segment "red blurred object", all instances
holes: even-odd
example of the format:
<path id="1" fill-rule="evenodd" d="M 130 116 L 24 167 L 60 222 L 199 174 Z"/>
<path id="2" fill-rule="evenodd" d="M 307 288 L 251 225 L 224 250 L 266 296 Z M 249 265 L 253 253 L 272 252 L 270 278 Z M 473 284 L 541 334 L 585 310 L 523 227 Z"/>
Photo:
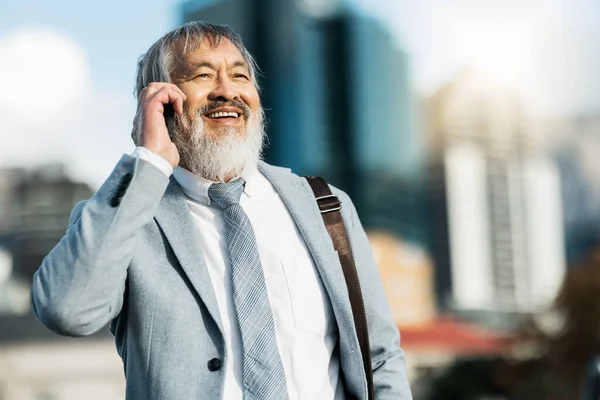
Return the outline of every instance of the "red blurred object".
<path id="1" fill-rule="evenodd" d="M 401 337 L 401 347 L 407 352 L 433 352 L 450 353 L 454 355 L 487 354 L 495 354 L 505 352 L 516 339 L 512 336 L 487 330 L 482 327 L 473 324 L 462 322 L 447 316 L 441 316 L 424 325 L 400 327 Z"/>

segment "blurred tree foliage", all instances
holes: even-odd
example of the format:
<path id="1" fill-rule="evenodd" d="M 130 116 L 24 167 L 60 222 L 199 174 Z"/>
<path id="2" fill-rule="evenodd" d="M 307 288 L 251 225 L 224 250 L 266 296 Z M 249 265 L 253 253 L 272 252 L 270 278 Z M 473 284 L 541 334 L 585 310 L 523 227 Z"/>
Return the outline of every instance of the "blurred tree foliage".
<path id="1" fill-rule="evenodd" d="M 482 358 L 463 359 L 456 362 L 450 367 L 431 381 L 430 391 L 423 397 L 428 400 L 499 400 L 503 399 L 520 400 L 573 400 L 577 398 L 572 387 L 567 386 L 561 376 L 555 371 L 551 370 L 544 360 L 536 359 L 516 362 L 503 357 Z"/>
<path id="2" fill-rule="evenodd" d="M 584 260 L 581 264 L 569 269 L 562 288 L 555 305 L 555 310 L 564 321 L 558 332 L 543 335 L 540 331 L 540 341 L 547 344 L 547 358 L 549 363 L 557 368 L 568 382 L 575 384 L 582 380 L 587 366 L 593 357 L 600 354 L 600 247 L 596 247 L 592 254 Z"/>
<path id="3" fill-rule="evenodd" d="M 569 268 L 562 287 L 552 309 L 548 314 L 549 319 L 543 316 L 533 316 L 524 322 L 518 336 L 514 349 L 508 354 L 494 358 L 476 358 L 459 360 L 443 372 L 430 380 L 431 388 L 425 399 L 429 400 L 451 399 L 456 400 L 506 399 L 517 400 L 575 400 L 580 398 L 582 388 L 587 380 L 590 362 L 600 354 L 600 245 L 591 254 L 579 263 Z M 595 397 L 588 400 L 599 400 Z"/>

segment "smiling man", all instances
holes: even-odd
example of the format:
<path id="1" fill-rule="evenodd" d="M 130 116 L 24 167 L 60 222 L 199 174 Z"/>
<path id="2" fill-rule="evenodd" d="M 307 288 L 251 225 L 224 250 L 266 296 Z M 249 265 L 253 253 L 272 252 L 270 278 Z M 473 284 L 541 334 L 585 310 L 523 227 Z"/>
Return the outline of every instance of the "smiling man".
<path id="1" fill-rule="evenodd" d="M 140 59 L 137 78 L 138 107 L 131 136 L 137 146 L 132 155 L 124 155 L 96 195 L 74 208 L 66 235 L 48 255 L 33 279 L 32 302 L 37 317 L 49 328 L 60 334 L 78 336 L 91 334 L 109 323 L 126 370 L 127 399 L 367 399 L 367 380 L 342 269 L 308 182 L 289 171 L 260 161 L 264 135 L 264 116 L 259 97 L 255 63 L 236 33 L 226 26 L 197 22 L 181 26 L 159 39 Z M 349 197 L 334 187 L 332 191 L 342 202 L 342 215 L 346 225 L 362 289 L 369 334 L 375 399 L 410 399 L 403 354 L 370 247 Z"/>

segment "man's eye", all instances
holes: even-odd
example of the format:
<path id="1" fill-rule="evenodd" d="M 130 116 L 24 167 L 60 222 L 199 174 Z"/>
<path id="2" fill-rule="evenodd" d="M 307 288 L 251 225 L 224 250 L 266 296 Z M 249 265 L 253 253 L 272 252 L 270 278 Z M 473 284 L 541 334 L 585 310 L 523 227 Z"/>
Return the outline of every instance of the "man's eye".
<path id="1" fill-rule="evenodd" d="M 203 74 L 199 74 L 195 77 L 198 78 L 210 78 L 210 74 L 206 73 L 201 73 Z"/>
<path id="2" fill-rule="evenodd" d="M 248 79 L 247 75 L 243 74 L 235 74 L 234 76 L 235 78 Z"/>

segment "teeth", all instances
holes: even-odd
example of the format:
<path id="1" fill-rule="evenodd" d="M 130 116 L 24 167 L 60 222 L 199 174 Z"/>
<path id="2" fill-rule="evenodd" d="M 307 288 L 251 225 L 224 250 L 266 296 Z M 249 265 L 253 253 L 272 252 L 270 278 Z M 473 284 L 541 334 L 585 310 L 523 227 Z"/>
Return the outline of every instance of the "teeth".
<path id="1" fill-rule="evenodd" d="M 239 114 L 235 112 L 218 112 L 216 113 L 212 113 L 207 116 L 210 118 L 231 117 L 238 118 L 239 116 Z"/>

